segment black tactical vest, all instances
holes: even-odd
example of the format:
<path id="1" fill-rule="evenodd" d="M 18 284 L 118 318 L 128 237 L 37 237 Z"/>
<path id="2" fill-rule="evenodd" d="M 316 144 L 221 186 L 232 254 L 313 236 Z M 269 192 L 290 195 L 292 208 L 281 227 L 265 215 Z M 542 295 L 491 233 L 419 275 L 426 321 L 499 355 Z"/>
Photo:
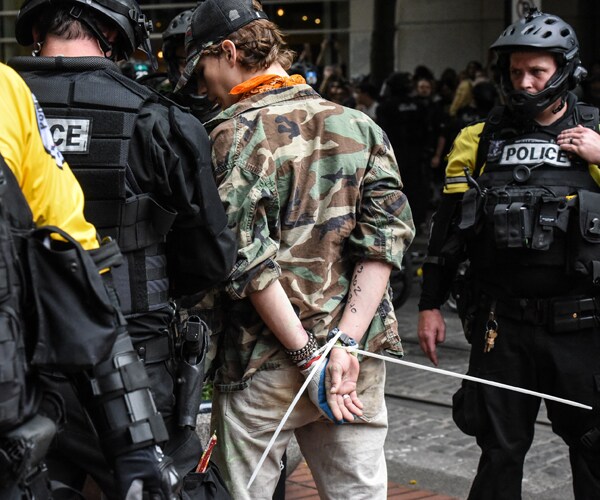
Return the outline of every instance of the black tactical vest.
<path id="1" fill-rule="evenodd" d="M 466 230 L 469 254 L 473 268 L 481 270 L 514 266 L 561 269 L 565 275 L 590 276 L 594 282 L 600 280 L 600 189 L 590 174 L 588 164 L 580 158 L 562 151 L 556 143 L 556 137 L 562 130 L 581 124 L 598 131 L 598 109 L 573 102 L 569 107 L 574 110 L 557 124 L 549 127 L 530 126 L 519 129 L 504 116 L 502 107 L 492 110 L 481 135 L 477 166 L 470 184 L 477 186 L 464 193 L 460 228 Z M 479 175 L 483 161 L 486 166 Z"/>
<path id="2" fill-rule="evenodd" d="M 17 426 L 33 415 L 37 406 L 34 387 L 27 383 L 30 376 L 30 368 L 27 359 L 27 352 L 31 352 L 35 339 L 25 337 L 30 330 L 25 322 L 24 308 L 26 279 L 20 264 L 25 250 L 22 236 L 26 236 L 33 226 L 33 222 L 31 212 L 14 176 L 0 155 L 0 434 Z"/>
<path id="3" fill-rule="evenodd" d="M 61 58 L 17 57 L 9 62 L 22 75 L 43 108 L 54 140 L 82 186 L 86 198 L 85 217 L 95 225 L 101 237 L 109 236 L 116 239 L 125 257 L 125 264 L 113 270 L 113 278 L 122 303 L 122 309 L 125 314 L 145 312 L 161 308 L 167 303 L 169 286 L 166 263 L 165 239 L 176 214 L 167 208 L 159 205 L 151 194 L 142 192 L 128 163 L 129 152 L 138 114 L 146 102 L 157 102 L 159 95 L 122 75 L 111 61 L 99 57 Z"/>

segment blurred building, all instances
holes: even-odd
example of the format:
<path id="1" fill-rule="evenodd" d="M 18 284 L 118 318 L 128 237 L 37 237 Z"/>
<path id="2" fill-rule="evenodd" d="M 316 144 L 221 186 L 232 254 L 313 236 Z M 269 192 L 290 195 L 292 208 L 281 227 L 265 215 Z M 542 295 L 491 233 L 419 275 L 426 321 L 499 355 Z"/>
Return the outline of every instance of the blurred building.
<path id="1" fill-rule="evenodd" d="M 600 0 L 449 0 L 263 0 L 263 5 L 270 17 L 282 27 L 292 48 L 314 63 L 321 53 L 321 64 L 342 64 L 348 77 L 372 73 L 372 65 L 385 66 L 386 70 L 412 71 L 418 64 L 428 65 L 437 76 L 447 67 L 462 69 L 469 60 L 477 60 L 485 64 L 488 57 L 487 47 L 525 4 L 536 3 L 544 10 L 561 16 L 576 29 L 582 48 L 582 59 L 587 67 L 600 60 L 600 30 L 596 29 L 600 19 Z M 154 21 L 153 46 L 160 59 L 161 32 L 178 12 L 194 6 L 196 2 L 157 0 L 142 0 L 140 4 L 145 13 Z M 26 53 L 14 42 L 14 20 L 21 0 L 0 0 L 0 60 L 5 61 L 13 55 Z"/>

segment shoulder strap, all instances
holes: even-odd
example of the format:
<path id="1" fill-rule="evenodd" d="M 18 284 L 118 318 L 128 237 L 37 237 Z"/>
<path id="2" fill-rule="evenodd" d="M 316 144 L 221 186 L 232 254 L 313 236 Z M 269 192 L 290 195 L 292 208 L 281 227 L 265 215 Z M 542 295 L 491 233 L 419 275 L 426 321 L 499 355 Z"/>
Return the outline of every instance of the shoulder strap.
<path id="1" fill-rule="evenodd" d="M 599 131 L 600 117 L 599 119 L 600 114 L 598 108 L 594 106 L 582 102 L 578 102 L 575 108 L 576 118 L 576 122 L 597 132 Z"/>
<path id="2" fill-rule="evenodd" d="M 503 119 L 505 107 L 503 106 L 495 106 L 489 113 L 485 120 L 485 124 L 481 133 L 477 152 L 475 168 L 472 174 L 472 178 L 477 178 L 480 174 L 482 168 L 486 161 L 490 140 L 494 133 L 495 132 L 500 129 L 500 125 Z"/>

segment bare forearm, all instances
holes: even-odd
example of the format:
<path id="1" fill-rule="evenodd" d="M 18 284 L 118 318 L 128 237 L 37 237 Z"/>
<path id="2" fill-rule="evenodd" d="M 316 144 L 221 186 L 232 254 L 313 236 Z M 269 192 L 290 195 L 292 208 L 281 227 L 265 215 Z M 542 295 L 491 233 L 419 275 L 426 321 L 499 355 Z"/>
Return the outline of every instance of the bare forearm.
<path id="1" fill-rule="evenodd" d="M 384 262 L 372 261 L 361 261 L 355 266 L 347 302 L 341 319 L 338 325 L 340 329 L 358 341 L 360 340 L 369 326 L 385 292 L 392 266 Z M 287 350 L 296 350 L 301 348 L 307 343 L 307 335 L 284 290 L 279 282 L 274 282 L 264 290 L 251 294 L 250 299 L 253 305 L 265 323 Z"/>
<path id="2" fill-rule="evenodd" d="M 280 283 L 276 281 L 263 290 L 250 295 L 250 299 L 257 312 L 268 327 L 287 350 L 296 350 L 300 349 L 306 345 L 308 337 L 287 296 Z"/>
<path id="3" fill-rule="evenodd" d="M 389 263 L 372 261 L 362 261 L 356 264 L 353 274 L 347 301 L 343 314 L 338 326 L 341 330 L 359 342 L 370 324 L 381 301 L 387 286 L 392 267 Z"/>

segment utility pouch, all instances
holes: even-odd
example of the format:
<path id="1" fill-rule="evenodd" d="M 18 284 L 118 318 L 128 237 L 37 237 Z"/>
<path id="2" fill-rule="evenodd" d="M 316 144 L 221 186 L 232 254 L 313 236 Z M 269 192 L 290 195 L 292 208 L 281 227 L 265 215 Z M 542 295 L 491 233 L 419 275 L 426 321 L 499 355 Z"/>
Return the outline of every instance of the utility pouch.
<path id="1" fill-rule="evenodd" d="M 115 341 L 117 333 L 117 313 L 112 304 L 101 276 L 90 254 L 82 248 L 80 244 L 60 228 L 45 225 L 33 231 L 27 241 L 27 256 L 32 282 L 32 292 L 37 314 L 37 339 L 32 364 L 48 366 L 59 365 L 66 369 L 90 368 L 106 357 Z M 59 235 L 62 239 L 54 239 L 51 235 Z"/>
<path id="2" fill-rule="evenodd" d="M 550 316 L 550 323 L 549 328 L 552 333 L 563 333 L 581 330 L 594 327 L 598 325 L 598 319 L 596 313 L 596 300 L 591 297 L 586 298 L 567 300 L 557 300 L 552 303 L 552 313 Z"/>
<path id="3" fill-rule="evenodd" d="M 576 273 L 582 275 L 590 276 L 595 284 L 600 284 L 600 193 L 582 190 L 578 191 L 579 211 L 578 223 L 575 228 L 575 234 L 572 234 L 570 238 L 571 247 L 570 252 L 571 256 L 571 268 Z"/>
<path id="4" fill-rule="evenodd" d="M 25 478 L 42 462 L 57 431 L 56 425 L 51 419 L 38 414 L 20 426 L 5 434 L 0 439 L 0 484 L 6 483 L 10 478 L 14 481 L 19 481 Z"/>
<path id="5" fill-rule="evenodd" d="M 461 218 L 458 226 L 460 230 L 465 230 L 477 227 L 484 200 L 484 196 L 475 188 L 472 188 L 464 193 L 461 205 Z"/>
<path id="6" fill-rule="evenodd" d="M 497 248 L 525 248 L 529 246 L 533 232 L 532 231 L 534 214 L 533 209 L 522 202 L 513 202 L 509 204 L 499 204 L 494 207 L 493 217 L 494 225 L 494 234 Z"/>

